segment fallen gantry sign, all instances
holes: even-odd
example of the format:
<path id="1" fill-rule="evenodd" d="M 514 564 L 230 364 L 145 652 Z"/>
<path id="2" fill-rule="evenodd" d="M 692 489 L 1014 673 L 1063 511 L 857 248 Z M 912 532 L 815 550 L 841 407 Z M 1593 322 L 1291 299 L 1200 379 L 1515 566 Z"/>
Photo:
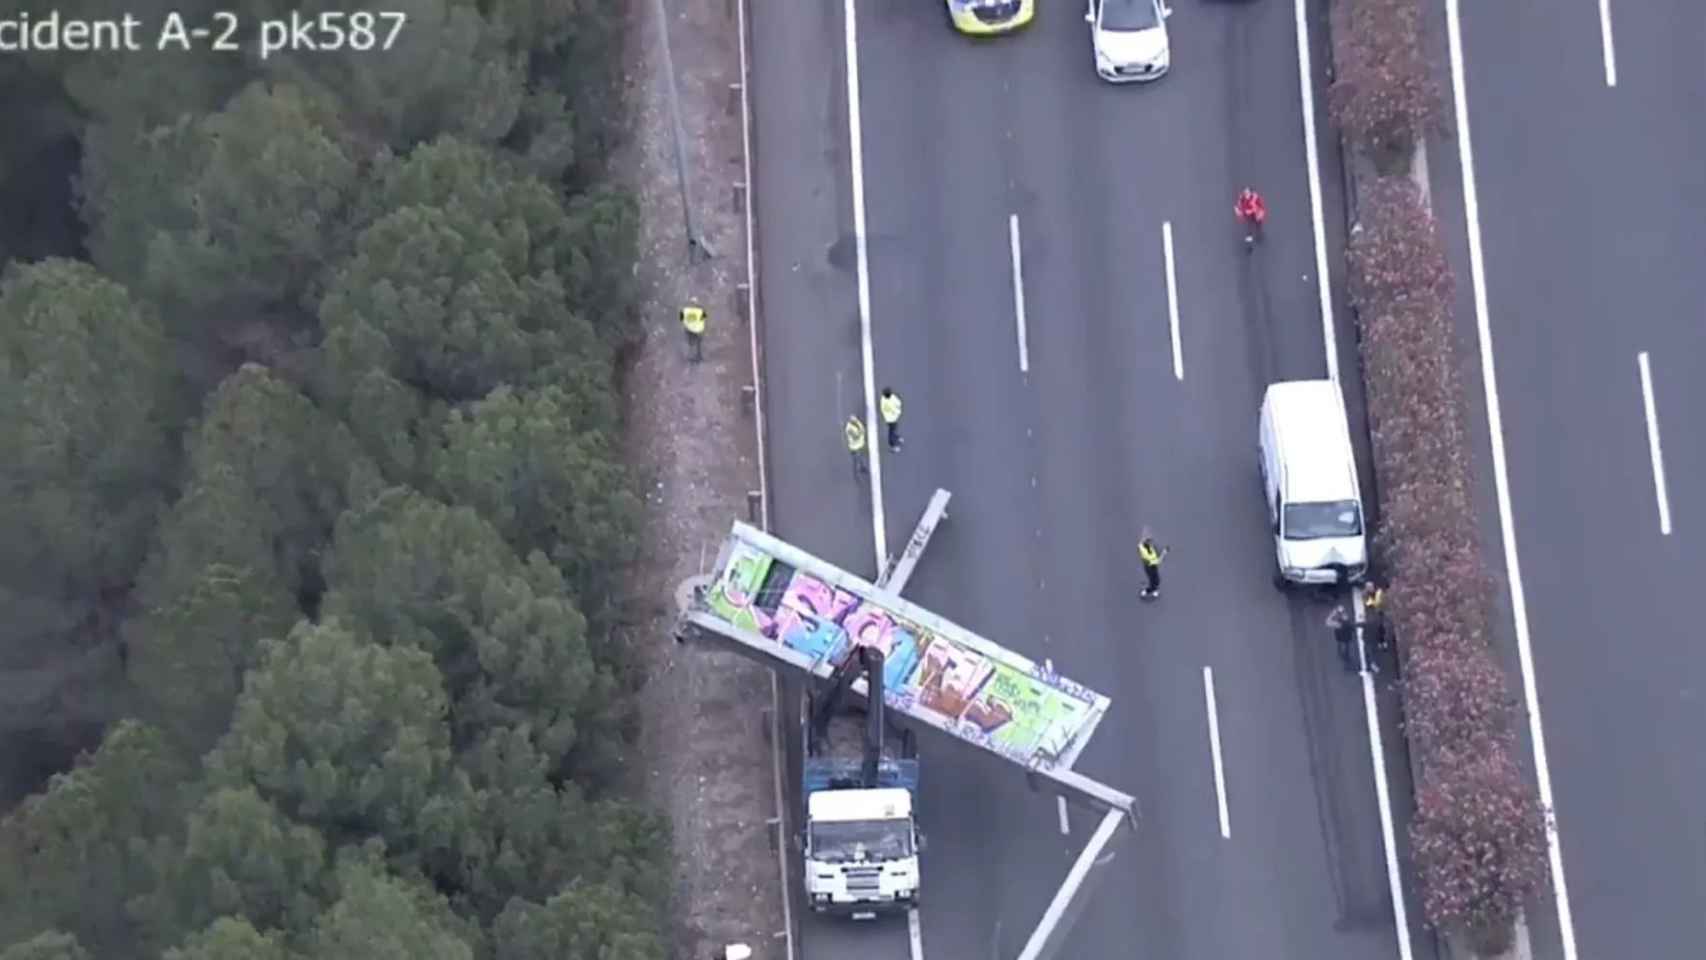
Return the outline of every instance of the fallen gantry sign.
<path id="1" fill-rule="evenodd" d="M 873 584 L 747 524 L 735 522 L 710 574 L 687 584 L 676 639 L 716 642 L 769 666 L 826 680 L 857 645 L 876 646 L 884 652 L 884 704 L 899 719 L 940 730 L 956 741 L 996 755 L 1023 769 L 1031 784 L 1102 813 L 1102 819 L 1019 956 L 1019 960 L 1052 958 L 1082 903 L 1087 880 L 1112 858 L 1102 854 L 1122 826 L 1135 827 L 1134 798 L 1071 769 L 1110 707 L 1109 698 L 920 607 L 899 595 L 947 507 L 949 493 L 938 489 L 901 556 Z M 862 678 L 851 689 L 862 698 L 866 694 Z"/>

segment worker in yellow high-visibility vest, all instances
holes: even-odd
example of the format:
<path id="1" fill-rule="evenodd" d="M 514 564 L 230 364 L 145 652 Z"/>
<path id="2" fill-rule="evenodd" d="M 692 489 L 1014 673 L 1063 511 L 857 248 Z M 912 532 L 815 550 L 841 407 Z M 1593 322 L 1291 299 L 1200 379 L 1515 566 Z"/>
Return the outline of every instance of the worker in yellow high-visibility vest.
<path id="1" fill-rule="evenodd" d="M 1385 607 L 1385 590 L 1375 582 L 1369 580 L 1364 589 L 1364 604 L 1366 613 L 1370 617 L 1382 614 Z"/>
<path id="2" fill-rule="evenodd" d="M 886 387 L 881 392 L 879 403 L 879 411 L 887 429 L 887 443 L 891 452 L 898 452 L 902 444 L 899 428 L 900 419 L 902 414 L 902 399 L 892 388 Z"/>
<path id="3" fill-rule="evenodd" d="M 1146 586 L 1140 593 L 1140 597 L 1147 600 L 1153 600 L 1159 596 L 1160 582 L 1160 568 L 1163 558 L 1170 548 L 1158 547 L 1150 536 L 1145 535 L 1140 538 L 1138 549 L 1139 557 L 1146 580 Z"/>
<path id="4" fill-rule="evenodd" d="M 1386 592 L 1383 586 L 1371 580 L 1364 585 L 1363 599 L 1365 614 L 1364 630 L 1365 636 L 1371 640 L 1374 647 L 1379 650 L 1385 650 L 1390 639 L 1386 629 Z"/>
<path id="5" fill-rule="evenodd" d="M 867 444 L 867 434 L 864 420 L 856 413 L 849 416 L 844 426 L 844 438 L 852 459 L 855 475 L 863 475 L 868 468 L 865 461 Z"/>
<path id="6" fill-rule="evenodd" d="M 688 342 L 690 362 L 699 362 L 702 357 L 702 338 L 705 331 L 708 314 L 697 302 L 691 302 L 682 308 L 680 318 Z"/>

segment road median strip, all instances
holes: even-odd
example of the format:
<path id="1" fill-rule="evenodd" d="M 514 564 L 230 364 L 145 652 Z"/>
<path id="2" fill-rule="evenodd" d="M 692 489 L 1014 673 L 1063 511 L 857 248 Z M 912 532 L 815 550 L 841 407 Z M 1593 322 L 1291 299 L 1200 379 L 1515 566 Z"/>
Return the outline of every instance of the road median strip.
<path id="1" fill-rule="evenodd" d="M 1405 736 L 1415 777 L 1416 811 L 1408 832 L 1424 919 L 1448 941 L 1482 955 L 1510 948 L 1527 902 L 1547 881 L 1548 825 L 1540 797 L 1516 760 L 1515 722 L 1508 707 L 1510 682 L 1493 651 L 1493 579 L 1472 509 L 1468 412 L 1455 349 L 1453 278 L 1428 196 L 1414 176 L 1423 141 L 1439 124 L 1444 105 L 1422 47 L 1421 7 L 1416 0 L 1333 0 L 1329 41 L 1335 70 L 1327 101 L 1343 139 L 1351 224 L 1347 256 L 1350 296 L 1356 323 L 1382 523 L 1377 542 L 1389 579 L 1388 624 L 1398 643 Z"/>

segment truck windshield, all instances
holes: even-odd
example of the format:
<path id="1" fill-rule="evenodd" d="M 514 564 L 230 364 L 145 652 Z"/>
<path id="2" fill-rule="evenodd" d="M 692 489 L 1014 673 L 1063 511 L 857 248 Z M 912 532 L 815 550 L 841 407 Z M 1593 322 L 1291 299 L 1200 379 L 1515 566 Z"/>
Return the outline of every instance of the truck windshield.
<path id="1" fill-rule="evenodd" d="M 1284 508 L 1284 538 L 1290 540 L 1303 540 L 1359 536 L 1362 532 L 1360 505 L 1355 501 L 1292 503 Z"/>
<path id="2" fill-rule="evenodd" d="M 846 821 L 812 824 L 810 831 L 812 859 L 829 862 L 885 861 L 913 856 L 912 834 L 909 820 L 891 820 Z"/>

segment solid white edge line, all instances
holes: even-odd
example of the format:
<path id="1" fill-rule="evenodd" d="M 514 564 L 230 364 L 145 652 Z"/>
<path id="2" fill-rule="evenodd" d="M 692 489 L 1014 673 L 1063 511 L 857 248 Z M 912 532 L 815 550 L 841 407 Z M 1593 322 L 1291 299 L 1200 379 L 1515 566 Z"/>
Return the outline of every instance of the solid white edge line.
<path id="1" fill-rule="evenodd" d="M 1176 379 L 1183 380 L 1182 351 L 1173 237 L 1170 221 L 1163 221 L 1163 242 L 1173 363 Z"/>
<path id="2" fill-rule="evenodd" d="M 1668 536 L 1671 532 L 1671 520 L 1663 461 L 1662 449 L 1648 353 L 1644 351 L 1638 354 L 1638 359 L 1647 431 L 1659 516 L 1661 533 Z"/>
<path id="3" fill-rule="evenodd" d="M 869 453 L 873 535 L 878 575 L 887 567 L 887 551 L 881 476 L 881 465 L 877 441 L 874 363 L 864 185 L 855 0 L 844 0 L 844 24 L 850 160 L 856 256 L 858 301 L 861 329 L 862 368 Z M 923 960 L 921 922 L 918 908 L 908 910 L 909 945 L 911 960 Z"/>
<path id="4" fill-rule="evenodd" d="M 1576 960 L 1577 952 L 1548 761 L 1522 580 L 1512 511 L 1490 327 L 1469 114 L 1458 0 L 1446 0 L 1448 43 L 1465 210 L 1474 307 L 1500 523 L 1526 709 L 1539 797 L 1544 813 L 1550 867 L 1564 960 Z"/>
<path id="5" fill-rule="evenodd" d="M 1217 800 L 1220 832 L 1223 838 L 1230 839 L 1230 825 L 1215 693 L 1211 667 L 1203 666 L 1203 681 L 1215 787 Z"/>
<path id="6" fill-rule="evenodd" d="M 1339 369 L 1327 258 L 1312 82 L 1311 54 L 1305 0 L 1296 0 L 1294 7 L 1297 39 L 1307 167 L 1310 192 L 1312 225 L 1315 237 L 1317 282 L 1320 300 L 1324 351 L 1329 379 L 1339 382 Z M 1393 908 L 1395 935 L 1402 960 L 1411 960 L 1412 950 L 1406 904 L 1399 867 L 1382 735 L 1379 726 L 1378 706 L 1365 659 L 1364 682 L 1364 707 L 1389 886 L 1389 895 Z M 1352 593 L 1360 609 L 1360 593 Z"/>
<path id="7" fill-rule="evenodd" d="M 1320 301 L 1324 352 L 1329 380 L 1339 383 L 1339 368 L 1327 257 L 1312 81 L 1312 71 L 1306 0 L 1295 0 L 1294 7 L 1307 169 L 1310 193 L 1312 225 L 1315 241 L 1317 283 Z M 1371 677 L 1367 671 L 1364 657 L 1364 710 L 1389 886 L 1389 897 L 1393 907 L 1394 929 L 1401 960 L 1411 960 L 1413 952 L 1396 842 L 1396 838 L 1378 709 Z M 1360 612 L 1360 592 L 1353 591 L 1353 600 Z"/>
<path id="8" fill-rule="evenodd" d="M 888 565 L 880 457 L 878 453 L 874 365 L 862 147 L 862 127 L 859 88 L 855 0 L 844 0 L 844 24 L 850 160 L 856 258 L 857 287 L 867 436 L 872 439 L 867 445 L 870 467 L 869 474 L 876 567 L 879 573 Z"/>
<path id="9" fill-rule="evenodd" d="M 1608 87 L 1616 88 L 1617 83 L 1615 54 L 1611 15 L 1610 0 L 1599 0 L 1599 9 L 1606 82 Z"/>
<path id="10" fill-rule="evenodd" d="M 1311 58 L 1307 19 L 1306 0 L 1295 0 L 1295 19 L 1302 109 L 1312 228 L 1314 233 L 1317 282 L 1329 380 L 1338 383 L 1339 372 L 1325 235 L 1319 156 L 1313 96 Z"/>
<path id="11" fill-rule="evenodd" d="M 1028 372 L 1028 342 L 1026 312 L 1022 266 L 1022 249 L 1019 220 L 1017 214 L 1010 214 L 1009 221 L 1010 231 L 1010 243 L 1019 361 L 1019 366 L 1022 373 Z"/>
<path id="12" fill-rule="evenodd" d="M 1396 832 L 1391 809 L 1391 797 L 1385 762 L 1383 735 L 1380 728 L 1376 691 L 1362 628 L 1365 619 L 1362 587 L 1355 587 L 1351 597 L 1357 630 L 1360 676 L 1367 729 L 1371 750 L 1383 846 L 1386 852 L 1387 873 L 1401 960 L 1412 960 L 1412 946 L 1410 938 L 1407 904 L 1403 893 L 1402 880 L 1396 853 Z"/>

